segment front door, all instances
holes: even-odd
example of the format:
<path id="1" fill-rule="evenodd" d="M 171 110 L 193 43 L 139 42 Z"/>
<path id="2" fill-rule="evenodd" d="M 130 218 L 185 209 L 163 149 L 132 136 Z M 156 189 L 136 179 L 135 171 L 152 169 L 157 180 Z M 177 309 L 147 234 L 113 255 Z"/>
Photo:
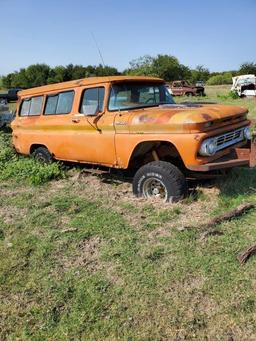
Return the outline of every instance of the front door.
<path id="1" fill-rule="evenodd" d="M 109 166 L 113 166 L 116 165 L 116 157 L 114 136 L 115 138 L 114 121 L 115 113 L 107 112 L 103 112 L 104 109 L 105 87 L 96 87 L 94 88 L 88 88 L 83 91 L 79 108 L 79 112 L 72 115 L 72 160 L 81 162 L 101 164 Z"/>

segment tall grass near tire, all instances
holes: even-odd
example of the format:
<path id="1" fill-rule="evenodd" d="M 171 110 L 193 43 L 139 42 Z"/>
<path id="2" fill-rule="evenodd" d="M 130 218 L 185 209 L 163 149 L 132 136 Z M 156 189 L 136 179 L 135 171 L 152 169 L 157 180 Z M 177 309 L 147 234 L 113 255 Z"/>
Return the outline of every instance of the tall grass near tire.
<path id="1" fill-rule="evenodd" d="M 12 147 L 11 142 L 11 135 L 0 131 L 0 180 L 14 179 L 18 182 L 26 181 L 30 183 L 35 185 L 39 185 L 47 182 L 53 179 L 60 178 L 64 177 L 64 172 L 61 167 L 58 163 L 42 164 L 32 158 L 26 157 L 18 156 Z"/>

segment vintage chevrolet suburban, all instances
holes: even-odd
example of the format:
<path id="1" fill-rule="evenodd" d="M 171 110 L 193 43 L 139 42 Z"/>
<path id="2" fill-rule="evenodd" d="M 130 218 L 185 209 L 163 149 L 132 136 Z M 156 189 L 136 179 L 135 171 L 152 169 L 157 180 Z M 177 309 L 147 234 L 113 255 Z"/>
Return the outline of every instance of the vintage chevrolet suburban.
<path id="1" fill-rule="evenodd" d="M 12 123 L 14 147 L 19 154 L 32 155 L 40 161 L 49 162 L 53 159 L 84 163 L 129 170 L 133 175 L 133 192 L 138 196 L 158 198 L 164 201 L 178 201 L 187 195 L 187 185 L 186 178 L 201 175 L 208 175 L 221 170 L 237 166 L 255 166 L 255 144 L 250 142 L 250 122 L 247 118 L 247 109 L 237 106 L 213 104 L 176 104 L 165 86 L 164 81 L 158 78 L 146 77 L 114 76 L 116 77 L 88 78 L 24 90 L 19 93 L 16 118 Z"/>

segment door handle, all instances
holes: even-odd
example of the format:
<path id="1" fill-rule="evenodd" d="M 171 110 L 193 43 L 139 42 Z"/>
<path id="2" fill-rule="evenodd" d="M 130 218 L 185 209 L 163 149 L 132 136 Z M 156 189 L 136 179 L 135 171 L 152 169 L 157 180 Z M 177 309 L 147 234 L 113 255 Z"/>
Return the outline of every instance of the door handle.
<path id="1" fill-rule="evenodd" d="M 72 122 L 77 123 L 81 122 L 80 121 L 80 118 L 72 118 Z"/>

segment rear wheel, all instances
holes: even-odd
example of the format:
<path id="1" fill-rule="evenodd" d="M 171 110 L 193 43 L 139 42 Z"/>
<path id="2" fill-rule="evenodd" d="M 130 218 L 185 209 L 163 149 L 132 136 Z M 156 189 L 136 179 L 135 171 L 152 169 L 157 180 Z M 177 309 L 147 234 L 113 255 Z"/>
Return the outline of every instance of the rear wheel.
<path id="1" fill-rule="evenodd" d="M 46 147 L 39 147 L 34 151 L 33 155 L 35 159 L 36 160 L 42 163 L 49 163 L 53 161 L 53 159 L 52 155 Z"/>
<path id="2" fill-rule="evenodd" d="M 182 199 L 187 196 L 188 190 L 186 180 L 184 176 L 178 168 L 170 163 L 163 161 L 155 161 L 147 164 L 141 167 L 137 172 L 134 177 L 133 182 L 133 191 L 136 196 L 141 197 L 157 199 L 157 200 L 165 202 L 176 202 Z"/>
<path id="3" fill-rule="evenodd" d="M 193 95 L 193 93 L 189 92 L 188 91 L 185 95 L 188 97 L 192 97 Z"/>

